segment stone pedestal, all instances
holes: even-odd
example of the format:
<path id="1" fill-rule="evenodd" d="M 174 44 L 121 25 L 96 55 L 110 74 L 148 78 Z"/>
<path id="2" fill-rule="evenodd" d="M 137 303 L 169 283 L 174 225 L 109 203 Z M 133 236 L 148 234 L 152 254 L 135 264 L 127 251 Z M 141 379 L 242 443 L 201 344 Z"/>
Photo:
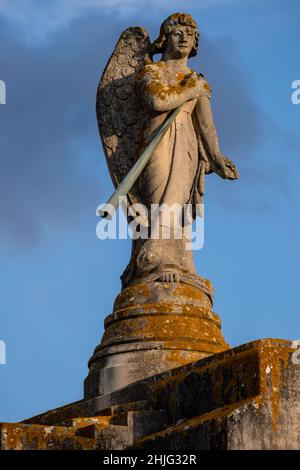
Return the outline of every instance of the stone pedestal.
<path id="1" fill-rule="evenodd" d="M 186 284 L 176 283 L 151 282 L 134 286 L 123 290 L 116 299 L 114 306 L 113 313 L 105 319 L 105 330 L 101 343 L 96 348 L 92 357 L 89 362 L 89 374 L 85 382 L 85 398 L 89 398 L 103 394 L 108 394 L 138 380 L 175 368 L 225 350 L 229 348 L 222 335 L 220 318 L 212 312 L 212 302 L 213 290 L 209 281 L 204 281 L 204 290 Z"/>

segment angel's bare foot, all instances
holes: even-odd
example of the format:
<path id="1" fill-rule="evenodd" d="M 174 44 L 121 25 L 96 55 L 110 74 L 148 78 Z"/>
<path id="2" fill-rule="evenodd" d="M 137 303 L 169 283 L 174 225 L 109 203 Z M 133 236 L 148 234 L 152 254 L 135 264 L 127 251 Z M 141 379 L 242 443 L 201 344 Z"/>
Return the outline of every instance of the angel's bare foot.
<path id="1" fill-rule="evenodd" d="M 179 283 L 180 281 L 180 275 L 177 273 L 164 273 L 158 280 L 158 281 L 163 282 L 175 282 Z"/>

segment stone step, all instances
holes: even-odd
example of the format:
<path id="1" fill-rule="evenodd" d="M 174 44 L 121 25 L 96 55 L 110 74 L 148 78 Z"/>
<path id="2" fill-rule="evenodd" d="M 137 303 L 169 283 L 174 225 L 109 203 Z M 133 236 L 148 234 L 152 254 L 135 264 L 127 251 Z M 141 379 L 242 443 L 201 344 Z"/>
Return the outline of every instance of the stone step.
<path id="1" fill-rule="evenodd" d="M 151 402 L 148 400 L 137 400 L 139 401 L 135 401 L 123 403 L 117 405 L 113 405 L 108 408 L 102 410 L 97 416 L 113 416 L 129 412 L 130 411 L 136 411 L 151 410 L 152 408 Z"/>
<path id="2" fill-rule="evenodd" d="M 109 450 L 113 449 L 118 450 L 123 450 L 130 446 L 138 439 L 144 436 L 161 431 L 166 428 L 167 425 L 166 414 L 164 410 L 145 410 L 143 411 L 131 411 L 117 415 L 112 417 L 108 426 L 97 434 L 97 441 L 96 448 L 100 450 Z"/>
<path id="3" fill-rule="evenodd" d="M 128 411 L 111 416 L 101 417 L 87 418 L 80 420 L 80 425 L 75 420 L 75 428 L 74 432 L 76 436 L 95 440 L 95 448 L 99 450 L 123 450 L 130 446 L 138 439 L 149 434 L 161 431 L 167 427 L 166 414 L 164 410 L 143 410 L 139 411 Z"/>
<path id="4" fill-rule="evenodd" d="M 133 445 L 134 441 L 146 435 L 158 432 L 166 428 L 167 424 L 166 418 L 166 414 L 164 410 L 142 410 L 138 411 L 130 411 L 108 416 L 101 416 L 73 419 L 73 426 L 53 426 L 39 425 L 16 423 L 12 424 L 4 423 L 0 425 L 0 447 L 4 449 L 18 449 L 23 450 L 30 449 L 34 450 L 51 449 L 77 449 L 122 450 Z M 141 402 L 138 406 L 142 406 Z"/>
<path id="5" fill-rule="evenodd" d="M 109 421 L 109 424 L 114 425 L 130 426 L 132 428 L 136 426 L 139 421 L 145 421 L 149 418 L 153 419 L 156 418 L 161 422 L 162 419 L 164 423 L 165 414 L 165 410 L 156 410 L 148 409 L 150 410 L 144 409 L 146 410 L 133 411 L 129 411 L 117 414 L 112 416 Z"/>
<path id="6" fill-rule="evenodd" d="M 149 434 L 163 430 L 167 427 L 167 415 L 165 410 L 146 410 L 148 411 L 132 412 L 128 412 L 128 427 L 131 429 L 133 440 L 134 441 L 140 438 Z"/>
<path id="7" fill-rule="evenodd" d="M 72 421 L 72 427 L 76 430 L 90 426 L 97 425 L 97 428 L 105 427 L 109 424 L 111 417 L 111 415 L 103 415 L 99 416 L 90 417 L 78 418 L 74 418 Z"/>
<path id="8" fill-rule="evenodd" d="M 99 432 L 95 437 L 95 441 L 94 448 L 96 450 L 123 450 L 132 445 L 133 441 L 132 434 L 128 428 L 128 426 L 116 425 L 108 425 L 104 430 Z"/>

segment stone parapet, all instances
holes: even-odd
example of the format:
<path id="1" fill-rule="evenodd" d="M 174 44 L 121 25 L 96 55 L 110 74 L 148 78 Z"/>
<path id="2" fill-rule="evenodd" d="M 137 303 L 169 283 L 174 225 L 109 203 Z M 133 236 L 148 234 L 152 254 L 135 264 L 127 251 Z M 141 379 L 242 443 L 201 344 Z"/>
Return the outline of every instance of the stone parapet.
<path id="1" fill-rule="evenodd" d="M 1 449 L 46 449 L 51 448 L 110 449 L 181 450 L 228 449 L 300 449 L 300 366 L 290 358 L 296 352 L 291 341 L 276 339 L 262 339 L 221 352 L 138 381 L 112 393 L 82 400 L 28 419 L 21 423 L 1 423 Z"/>

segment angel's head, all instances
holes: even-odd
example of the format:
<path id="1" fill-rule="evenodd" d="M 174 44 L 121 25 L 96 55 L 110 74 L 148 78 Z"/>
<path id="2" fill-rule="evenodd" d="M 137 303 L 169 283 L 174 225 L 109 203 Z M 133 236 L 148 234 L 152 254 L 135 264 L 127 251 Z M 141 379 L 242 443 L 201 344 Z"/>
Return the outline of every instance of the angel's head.
<path id="1" fill-rule="evenodd" d="M 192 57 L 197 55 L 199 40 L 199 34 L 197 30 L 197 24 L 191 15 L 183 13 L 176 13 L 171 15 L 162 23 L 159 37 L 152 43 L 152 55 L 159 53 L 164 53 L 167 51 L 175 56 L 185 56 Z"/>

